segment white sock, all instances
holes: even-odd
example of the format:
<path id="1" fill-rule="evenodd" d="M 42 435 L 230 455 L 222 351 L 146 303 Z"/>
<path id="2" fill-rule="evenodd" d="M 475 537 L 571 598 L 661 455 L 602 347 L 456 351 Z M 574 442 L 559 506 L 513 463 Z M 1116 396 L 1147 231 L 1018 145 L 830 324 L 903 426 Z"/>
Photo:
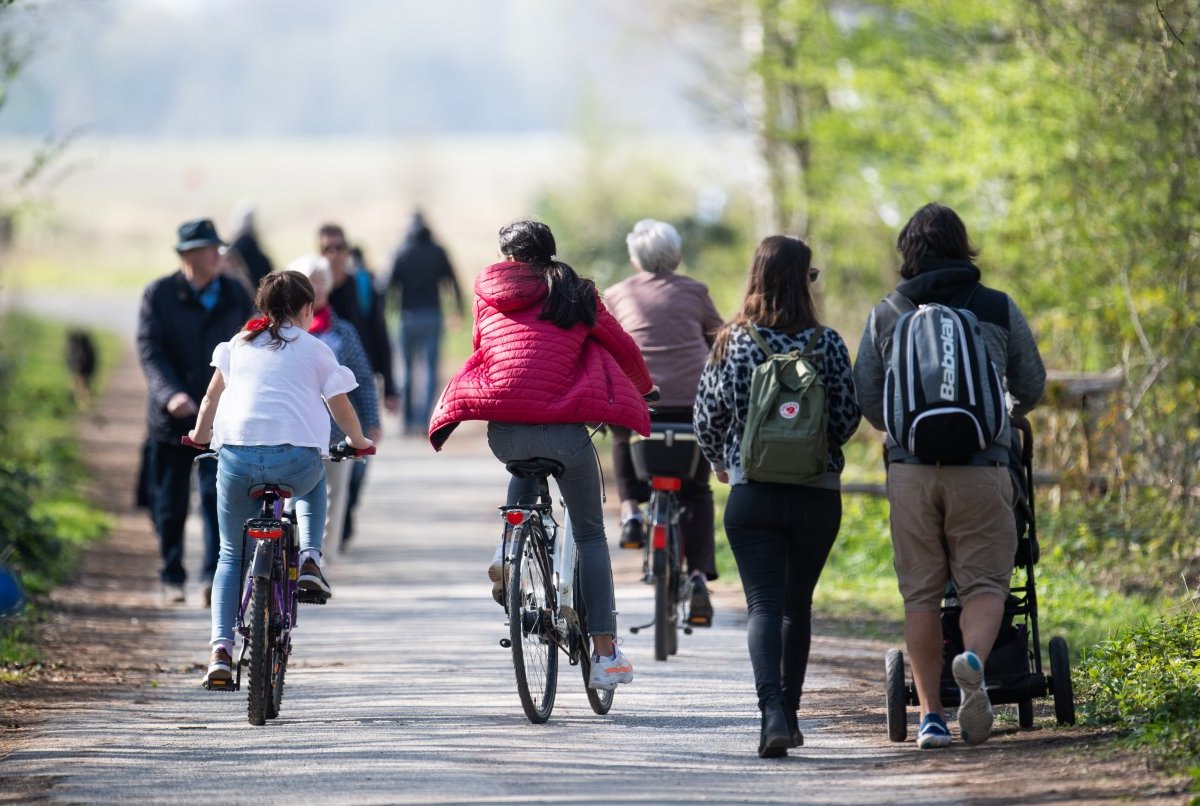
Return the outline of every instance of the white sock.
<path id="1" fill-rule="evenodd" d="M 231 642 L 222 640 L 212 642 L 212 651 L 216 651 L 219 648 L 224 649 L 232 658 L 232 651 L 233 647 Z"/>
<path id="2" fill-rule="evenodd" d="M 320 567 L 321 563 L 321 551 L 314 549 L 302 550 L 300 554 L 300 562 L 302 565 L 305 561 L 310 559 Z"/>

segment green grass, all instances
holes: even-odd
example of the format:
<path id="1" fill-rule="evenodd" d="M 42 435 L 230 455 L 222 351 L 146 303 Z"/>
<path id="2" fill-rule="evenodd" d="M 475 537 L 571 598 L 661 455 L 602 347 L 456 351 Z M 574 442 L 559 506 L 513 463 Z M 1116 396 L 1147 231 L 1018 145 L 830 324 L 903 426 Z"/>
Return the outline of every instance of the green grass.
<path id="1" fill-rule="evenodd" d="M 69 577 L 76 566 L 79 548 L 104 536 L 111 527 L 111 519 L 86 499 L 81 489 L 86 477 L 75 435 L 75 420 L 78 410 L 64 358 L 66 327 L 18 315 L 0 317 L 0 462 L 0 548 L 15 547 L 10 564 L 18 573 L 33 603 L 23 614 L 0 624 L 0 664 L 25 664 L 37 659 L 36 626 L 41 614 L 37 599 Z M 121 349 L 119 338 L 104 334 L 96 334 L 101 374 L 99 381 L 103 384 L 105 369 L 114 365 Z"/>
<path id="2" fill-rule="evenodd" d="M 1082 663 L 1074 669 L 1073 680 L 1081 716 L 1086 724 L 1115 726 L 1125 732 L 1125 741 L 1134 746 L 1147 748 L 1170 770 L 1190 773 L 1194 791 L 1200 791 L 1200 616 L 1195 609 L 1198 600 L 1192 599 L 1172 614 L 1148 620 L 1132 628 L 1122 630 L 1108 640 L 1086 651 Z"/>

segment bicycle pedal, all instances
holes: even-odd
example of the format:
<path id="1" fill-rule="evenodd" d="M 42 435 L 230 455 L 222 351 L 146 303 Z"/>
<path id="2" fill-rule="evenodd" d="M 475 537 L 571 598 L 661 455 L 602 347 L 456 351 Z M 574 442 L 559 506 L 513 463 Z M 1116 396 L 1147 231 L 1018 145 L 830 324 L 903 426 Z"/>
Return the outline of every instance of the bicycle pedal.
<path id="1" fill-rule="evenodd" d="M 238 690 L 238 686 L 232 681 L 210 681 L 206 680 L 202 682 L 202 687 L 209 691 L 213 691 L 232 692 Z"/>
<path id="2" fill-rule="evenodd" d="M 322 591 L 306 591 L 302 590 L 297 592 L 297 601 L 302 604 L 311 604 L 324 605 L 330 597 Z"/>

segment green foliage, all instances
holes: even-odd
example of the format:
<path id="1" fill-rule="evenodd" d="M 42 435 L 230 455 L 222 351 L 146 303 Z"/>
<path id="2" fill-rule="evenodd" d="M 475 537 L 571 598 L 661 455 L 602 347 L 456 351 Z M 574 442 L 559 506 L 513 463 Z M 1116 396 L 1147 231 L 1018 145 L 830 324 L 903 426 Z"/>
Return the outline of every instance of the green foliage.
<path id="1" fill-rule="evenodd" d="M 682 236 L 684 257 L 680 271 L 706 282 L 719 311 L 730 311 L 740 298 L 744 275 L 753 251 L 745 235 L 752 230 L 752 218 L 748 202 L 717 187 L 696 185 L 681 178 L 677 163 L 668 168 L 650 155 L 627 155 L 609 148 L 595 140 L 584 154 L 581 177 L 545 193 L 534 211 L 554 231 L 560 256 L 582 274 L 593 279 L 602 290 L 628 276 L 631 270 L 625 238 L 639 219 L 653 218 L 672 223 Z"/>
<path id="2" fill-rule="evenodd" d="M 64 359 L 65 328 L 29 318 L 11 315 L 0 318 L 0 447 L 0 551 L 13 546 L 9 564 L 18 572 L 27 591 L 35 596 L 46 593 L 71 575 L 80 546 L 103 536 L 110 527 L 110 519 L 85 500 L 80 486 L 85 479 L 74 436 L 74 419 L 77 409 Z M 27 661 L 37 653 L 30 643 L 37 608 L 34 612 L 0 625 L 0 662 Z M 114 361 L 118 347 L 113 339 L 100 339 L 100 367 L 104 367 Z"/>
<path id="3" fill-rule="evenodd" d="M 1193 778 L 1200 783 L 1200 619 L 1189 605 L 1176 615 L 1145 622 L 1138 627 L 1120 632 L 1111 639 L 1085 652 L 1073 676 L 1074 690 L 1083 717 L 1088 723 L 1116 725 L 1127 730 L 1132 743 L 1150 748 L 1167 764 L 1177 769 L 1191 769 Z"/>

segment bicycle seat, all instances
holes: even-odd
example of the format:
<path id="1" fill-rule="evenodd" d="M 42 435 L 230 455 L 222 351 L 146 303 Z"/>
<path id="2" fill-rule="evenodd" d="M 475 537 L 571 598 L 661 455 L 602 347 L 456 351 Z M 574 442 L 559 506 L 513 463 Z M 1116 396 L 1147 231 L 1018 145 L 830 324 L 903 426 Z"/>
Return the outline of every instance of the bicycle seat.
<path id="1" fill-rule="evenodd" d="M 525 478 L 546 478 L 551 475 L 558 477 L 564 470 L 563 464 L 554 459 L 536 458 L 521 460 L 514 460 L 506 463 L 505 467 L 512 475 Z"/>
<path id="2" fill-rule="evenodd" d="M 287 485 L 267 484 L 257 484 L 250 487 L 248 491 L 248 496 L 253 499 L 261 499 L 268 493 L 273 493 L 284 499 L 289 498 L 293 496 L 293 489 Z"/>

